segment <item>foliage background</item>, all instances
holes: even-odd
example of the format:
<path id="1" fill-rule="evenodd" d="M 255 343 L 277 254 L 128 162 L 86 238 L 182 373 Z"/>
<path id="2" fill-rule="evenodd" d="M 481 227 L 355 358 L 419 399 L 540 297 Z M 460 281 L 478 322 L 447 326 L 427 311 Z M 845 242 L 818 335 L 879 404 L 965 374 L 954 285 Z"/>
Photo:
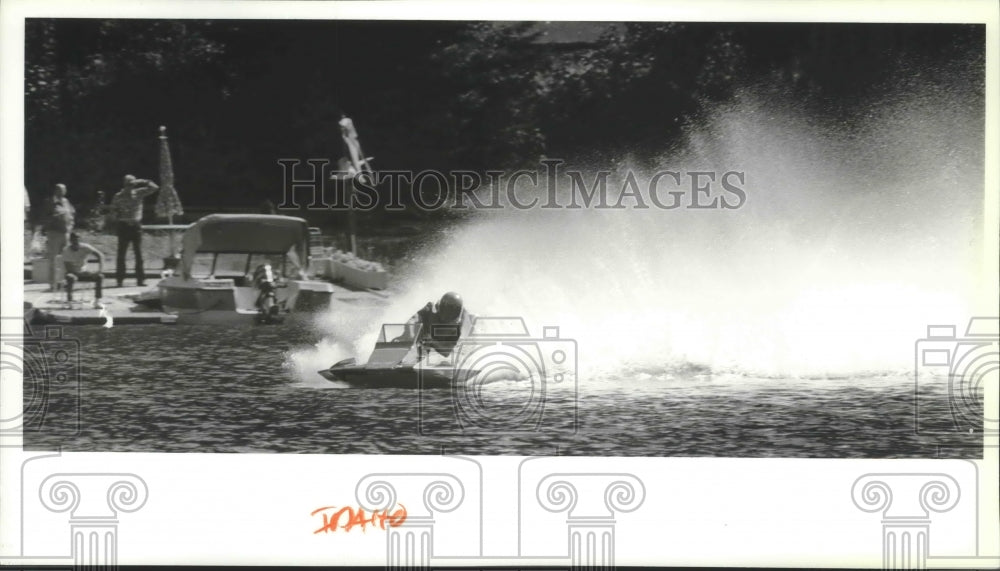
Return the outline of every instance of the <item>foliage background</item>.
<path id="1" fill-rule="evenodd" d="M 983 92 L 984 27 L 978 25 L 461 22 L 32 19 L 26 23 L 25 104 L 25 183 L 34 204 L 40 204 L 56 182 L 67 183 L 73 203 L 86 210 L 103 190 L 109 199 L 126 173 L 157 179 L 157 127 L 168 126 L 178 190 L 191 218 L 203 210 L 250 208 L 281 195 L 282 175 L 278 158 L 338 157 L 343 153 L 337 121 L 343 111 L 355 121 L 367 154 L 376 156 L 376 168 L 390 170 L 504 169 L 535 165 L 543 155 L 607 166 L 626 153 L 634 161 L 653 161 L 712 105 L 725 102 L 747 85 L 793 95 L 817 121 L 860 121 L 866 101 L 911 78 L 945 82 L 955 61 L 968 65 L 981 80 L 970 88 Z"/>

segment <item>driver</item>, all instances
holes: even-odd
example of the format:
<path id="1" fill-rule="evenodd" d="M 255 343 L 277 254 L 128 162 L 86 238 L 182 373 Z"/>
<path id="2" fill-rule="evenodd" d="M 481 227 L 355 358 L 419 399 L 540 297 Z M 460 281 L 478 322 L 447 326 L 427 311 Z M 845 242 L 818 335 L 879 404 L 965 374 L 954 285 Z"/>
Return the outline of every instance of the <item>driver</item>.
<path id="1" fill-rule="evenodd" d="M 447 358 L 462 337 L 467 335 L 471 329 L 475 316 L 465 310 L 461 296 L 454 292 L 446 292 L 435 307 L 430 301 L 407 321 L 408 326 L 420 325 L 419 336 L 413 340 L 413 345 L 400 364 L 407 365 L 416 364 L 429 349 L 433 349 Z M 407 338 L 412 338 L 414 327 L 407 327 Z"/>

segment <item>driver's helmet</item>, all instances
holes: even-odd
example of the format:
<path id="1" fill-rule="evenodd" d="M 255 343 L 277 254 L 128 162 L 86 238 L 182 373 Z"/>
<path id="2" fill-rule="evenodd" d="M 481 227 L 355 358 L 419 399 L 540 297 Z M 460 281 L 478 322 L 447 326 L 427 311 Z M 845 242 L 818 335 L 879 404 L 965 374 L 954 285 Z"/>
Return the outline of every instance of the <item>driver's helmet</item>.
<path id="1" fill-rule="evenodd" d="M 454 292 L 448 292 L 442 296 L 438 304 L 437 313 L 438 322 L 455 322 L 460 318 L 463 308 L 463 303 L 460 295 Z"/>

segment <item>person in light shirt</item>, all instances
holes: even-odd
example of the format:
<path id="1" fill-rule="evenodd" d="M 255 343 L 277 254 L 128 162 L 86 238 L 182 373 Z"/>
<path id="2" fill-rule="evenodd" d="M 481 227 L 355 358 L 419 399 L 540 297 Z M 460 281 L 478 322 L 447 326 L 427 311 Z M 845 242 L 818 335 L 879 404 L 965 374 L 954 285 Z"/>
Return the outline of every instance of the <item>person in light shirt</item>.
<path id="1" fill-rule="evenodd" d="M 95 281 L 95 296 L 93 305 L 96 309 L 101 307 L 100 300 L 102 296 L 102 284 L 104 264 L 104 256 L 101 252 L 89 244 L 80 242 L 77 233 L 70 233 L 69 244 L 63 250 L 61 254 L 65 270 L 65 284 L 68 302 L 73 300 L 73 286 L 78 281 Z M 87 270 L 88 260 L 92 256 L 96 256 L 98 260 L 97 272 L 91 272 Z"/>
<path id="2" fill-rule="evenodd" d="M 75 220 L 75 209 L 67 198 L 67 189 L 65 184 L 60 183 L 55 185 L 52 196 L 46 203 L 44 213 L 35 234 L 45 231 L 46 241 L 46 257 L 49 261 L 50 275 L 50 291 L 57 291 L 57 285 L 56 258 L 66 245 L 69 233 L 73 231 Z"/>

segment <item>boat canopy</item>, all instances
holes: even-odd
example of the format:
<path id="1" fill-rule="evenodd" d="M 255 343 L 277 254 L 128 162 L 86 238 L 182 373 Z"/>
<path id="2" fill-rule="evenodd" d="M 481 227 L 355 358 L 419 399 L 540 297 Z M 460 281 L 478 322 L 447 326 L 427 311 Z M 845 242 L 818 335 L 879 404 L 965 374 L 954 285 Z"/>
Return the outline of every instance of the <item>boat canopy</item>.
<path id="1" fill-rule="evenodd" d="M 277 215 L 253 214 L 212 214 L 201 218 L 186 229 L 182 241 L 183 252 L 181 261 L 183 276 L 189 279 L 196 253 L 234 253 L 287 254 L 293 247 L 304 268 L 308 265 L 309 242 L 309 232 L 307 222 L 301 218 Z"/>

